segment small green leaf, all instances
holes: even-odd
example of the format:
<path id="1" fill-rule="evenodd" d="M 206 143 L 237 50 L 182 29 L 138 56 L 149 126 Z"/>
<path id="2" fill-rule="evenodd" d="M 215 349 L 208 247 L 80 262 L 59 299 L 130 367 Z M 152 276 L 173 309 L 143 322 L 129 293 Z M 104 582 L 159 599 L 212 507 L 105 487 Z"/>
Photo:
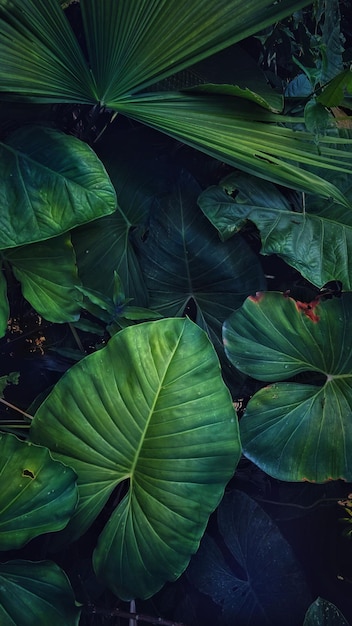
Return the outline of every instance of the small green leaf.
<path id="1" fill-rule="evenodd" d="M 3 253 L 7 261 L 11 264 L 16 278 L 20 281 L 23 295 L 30 303 L 37 312 L 47 320 L 58 323 L 77 321 L 80 314 L 82 297 L 77 290 L 79 282 L 72 243 L 69 235 L 53 238 L 48 241 L 40 242 L 17 248 L 10 249 Z"/>
<path id="2" fill-rule="evenodd" d="M 41 534 L 60 530 L 66 526 L 76 506 L 78 495 L 75 482 L 76 476 L 73 470 L 59 462 L 52 459 L 49 452 L 46 448 L 23 441 L 10 434 L 1 434 L 0 439 L 0 470 L 3 483 L 0 495 L 0 550 L 7 550 L 21 547 L 31 539 Z"/>
<path id="3" fill-rule="evenodd" d="M 308 609 L 304 621 L 303 626 L 349 626 L 347 621 L 337 607 L 330 602 L 320 597 L 318 597 L 311 605 Z"/>
<path id="4" fill-rule="evenodd" d="M 10 384 L 15 384 L 17 385 L 19 381 L 19 376 L 20 376 L 19 372 L 11 372 L 11 373 L 5 376 L 1 376 L 0 379 L 0 398 L 4 397 L 3 396 L 3 393 L 6 387 Z"/>
<path id="5" fill-rule="evenodd" d="M 324 135 L 329 127 L 333 126 L 333 120 L 327 108 L 315 99 L 310 99 L 307 103 L 304 110 L 304 117 L 305 125 L 308 131 L 312 133 L 317 137 L 321 135 Z"/>
<path id="6" fill-rule="evenodd" d="M 335 107 L 343 104 L 346 94 L 352 95 L 352 69 L 347 69 L 336 76 L 329 82 L 317 99 L 319 103 L 320 103 L 326 107 Z"/>
<path id="7" fill-rule="evenodd" d="M 13 560 L 13 561 L 0 564 L 0 622 L 2 626 L 49 626 L 78 626 L 81 611 L 74 599 L 72 588 L 66 575 L 55 563 L 47 561 L 32 562 L 23 560 Z"/>

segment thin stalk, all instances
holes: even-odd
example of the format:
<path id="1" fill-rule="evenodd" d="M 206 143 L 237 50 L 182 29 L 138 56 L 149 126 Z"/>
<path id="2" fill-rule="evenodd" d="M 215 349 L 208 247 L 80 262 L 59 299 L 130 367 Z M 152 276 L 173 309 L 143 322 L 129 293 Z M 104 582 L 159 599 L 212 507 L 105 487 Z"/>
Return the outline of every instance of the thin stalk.
<path id="1" fill-rule="evenodd" d="M 4 404 L 8 407 L 20 413 L 25 417 L 31 420 L 33 419 L 33 416 L 32 416 L 21 409 L 3 399 L 4 398 L 0 398 L 0 402 Z"/>

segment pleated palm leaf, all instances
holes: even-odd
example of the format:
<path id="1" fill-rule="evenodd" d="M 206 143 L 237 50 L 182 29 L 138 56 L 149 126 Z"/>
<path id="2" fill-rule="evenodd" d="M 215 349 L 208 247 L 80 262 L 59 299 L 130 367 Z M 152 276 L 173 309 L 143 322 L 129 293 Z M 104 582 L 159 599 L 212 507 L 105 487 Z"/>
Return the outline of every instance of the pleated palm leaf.
<path id="1" fill-rule="evenodd" d="M 187 92 L 148 92 L 152 86 L 175 73 L 183 70 L 309 4 L 306 0 L 282 0 L 279 4 L 268 0 L 164 0 L 80 0 L 88 60 L 74 34 L 62 8 L 66 3 L 61 0 L 0 0 L 0 99 L 38 102 L 61 102 L 100 105 L 127 115 L 245 171 L 278 183 L 304 191 L 317 193 L 344 202 L 344 198 L 336 187 L 311 171 L 311 166 L 350 171 L 352 155 L 342 144 L 347 142 L 335 137 L 323 137 L 317 147 L 310 133 L 296 131 L 289 127 L 291 120 L 272 110 L 270 103 L 257 99 L 257 103 L 248 101 L 246 92 L 235 88 L 206 86 Z"/>

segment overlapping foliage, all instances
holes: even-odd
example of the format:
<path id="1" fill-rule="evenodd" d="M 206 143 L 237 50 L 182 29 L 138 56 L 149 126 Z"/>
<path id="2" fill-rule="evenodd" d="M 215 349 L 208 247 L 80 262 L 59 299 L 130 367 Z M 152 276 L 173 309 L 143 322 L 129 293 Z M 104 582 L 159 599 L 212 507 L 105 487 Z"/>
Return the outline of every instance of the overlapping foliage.
<path id="1" fill-rule="evenodd" d="M 281 20 L 308 5 L 307 0 L 230 0 L 133 0 L 81 0 L 75 5 L 77 24 L 64 9 L 72 3 L 54 0 L 0 0 L 1 199 L 0 224 L 0 336 L 7 334 L 13 279 L 20 282 L 23 296 L 46 322 L 69 324 L 81 350 L 72 366 L 22 424 L 31 432 L 21 440 L 8 433 L 0 438 L 2 473 L 7 485 L 0 499 L 0 549 L 18 548 L 40 534 L 50 532 L 50 547 L 64 547 L 105 520 L 92 556 L 96 576 L 120 599 L 148 598 L 182 574 L 199 545 L 211 513 L 216 509 L 243 453 L 268 474 L 285 481 L 352 480 L 350 460 L 351 366 L 350 201 L 351 140 L 346 112 L 350 105 L 351 73 L 344 62 L 338 2 L 317 9 L 314 35 L 303 25 L 313 67 L 304 66 L 299 53 L 296 59 L 297 74 L 283 90 L 252 60 L 248 61 L 237 43 L 260 30 L 266 52 Z M 267 515 L 242 494 L 230 493 L 219 508 L 219 532 L 247 578 L 235 575 L 212 539 L 206 536 L 189 572 L 196 585 L 223 607 L 224 620 L 242 619 L 255 626 L 280 623 L 282 612 L 294 623 L 315 624 L 323 614 L 345 624 L 337 609 L 320 599 L 313 603 L 291 550 Z M 0 614 L 5 624 L 54 623 L 79 624 L 80 610 L 64 572 L 54 562 L 20 560 L 1 564 Z M 265 292 L 267 283 L 257 250 L 261 241 L 261 255 L 277 255 L 309 282 L 314 296 L 307 303 L 278 292 Z M 251 388 L 259 381 L 272 383 L 252 396 L 239 425 L 233 404 L 242 380 Z M 231 46 L 231 63 L 224 79 L 213 78 L 207 59 Z M 273 571 L 275 609 L 264 569 L 271 550 L 283 558 Z M 168 136 L 158 144 L 153 131 L 141 135 L 139 121 Z M 75 329 L 90 330 L 88 357 Z M 344 291 L 318 292 L 329 281 L 338 281 Z M 285 595 L 285 576 L 294 571 L 295 588 Z M 0 397 L 16 376 L 0 376 Z M 265 548 L 258 547 L 263 531 L 271 538 Z M 197 171 L 193 148 L 204 152 Z M 264 570 L 258 573 L 257 549 Z M 121 126 L 121 114 L 132 126 Z"/>

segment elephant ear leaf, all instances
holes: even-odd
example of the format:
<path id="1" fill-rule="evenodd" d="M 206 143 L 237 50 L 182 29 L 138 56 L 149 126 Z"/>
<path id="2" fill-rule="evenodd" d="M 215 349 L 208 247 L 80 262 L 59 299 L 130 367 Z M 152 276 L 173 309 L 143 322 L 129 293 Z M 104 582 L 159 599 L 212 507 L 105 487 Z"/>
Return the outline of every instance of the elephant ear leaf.
<path id="1" fill-rule="evenodd" d="M 116 206 L 116 194 L 103 165 L 90 147 L 76 138 L 46 127 L 29 126 L 18 129 L 7 138 L 5 143 L 0 143 L 0 165 L 2 173 L 0 184 L 0 196 L 2 209 L 0 217 L 0 250 L 44 240 L 61 234 L 78 225 L 113 212 Z"/>
<path id="2" fill-rule="evenodd" d="M 275 524 L 260 506 L 246 494 L 240 491 L 234 490 L 225 495 L 218 509 L 218 520 L 219 530 L 224 542 L 221 549 L 212 537 L 206 534 L 196 555 L 192 559 L 186 573 L 200 591 L 210 596 L 222 609 L 222 623 L 231 626 L 235 624 L 246 624 L 246 626 L 266 626 L 280 624 L 284 614 L 286 626 L 300 625 L 310 599 L 310 594 L 301 569 L 290 547 Z M 268 575 L 268 562 L 270 562 L 270 575 Z"/>
<path id="3" fill-rule="evenodd" d="M 48 624 L 52 626 L 78 626 L 81 610 L 75 601 L 72 588 L 65 574 L 55 563 L 48 561 L 33 562 L 22 560 L 13 560 L 13 561 L 0 564 L 0 623 L 4 626 L 32 626 L 35 622 L 36 626 L 44 626 Z"/>
<path id="4" fill-rule="evenodd" d="M 38 410 L 31 425 L 31 438 L 48 446 L 54 456 L 73 467 L 77 473 L 80 498 L 76 512 L 63 536 L 70 539 L 79 536 L 90 526 L 116 487 L 125 481 L 125 495 L 114 511 L 101 534 L 94 555 L 94 566 L 98 575 L 120 598 L 150 597 L 168 580 L 174 580 L 183 572 L 191 556 L 197 549 L 209 517 L 220 501 L 226 484 L 233 474 L 240 454 L 237 420 L 228 390 L 222 381 L 218 359 L 206 333 L 188 319 L 176 318 L 144 323 L 124 329 L 113 337 L 106 347 L 80 361 L 65 374 Z"/>
<path id="5" fill-rule="evenodd" d="M 267 473 L 281 480 L 297 481 L 306 480 L 320 482 L 339 479 L 352 480 L 352 431 L 351 424 L 352 388 L 352 292 L 346 292 L 340 297 L 323 301 L 318 299 L 310 303 L 299 302 L 280 293 L 268 292 L 247 298 L 242 308 L 234 312 L 224 325 L 224 336 L 225 350 L 230 361 L 243 372 L 259 380 L 272 383 L 256 393 L 249 402 L 241 423 L 241 437 L 245 454 Z M 304 373 L 299 382 L 290 379 Z"/>

